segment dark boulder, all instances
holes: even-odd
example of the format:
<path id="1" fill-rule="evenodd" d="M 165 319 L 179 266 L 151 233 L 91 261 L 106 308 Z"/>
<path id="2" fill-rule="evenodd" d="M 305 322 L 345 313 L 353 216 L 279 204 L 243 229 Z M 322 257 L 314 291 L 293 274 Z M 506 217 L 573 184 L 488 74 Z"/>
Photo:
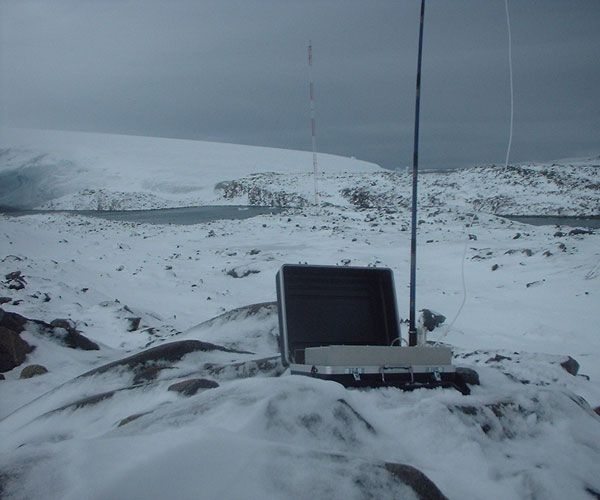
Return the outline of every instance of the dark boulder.
<path id="1" fill-rule="evenodd" d="M 8 312 L 0 308 L 0 326 L 5 328 L 11 330 L 17 334 L 22 332 L 25 328 L 25 324 L 27 323 L 28 319 L 16 313 Z"/>
<path id="2" fill-rule="evenodd" d="M 428 309 L 421 309 L 421 321 L 424 327 L 428 331 L 433 331 L 437 327 L 444 323 L 447 318 L 443 315 L 435 312 Z"/>
<path id="3" fill-rule="evenodd" d="M 169 391 L 177 392 L 185 396 L 192 396 L 196 394 L 199 390 L 203 390 L 215 388 L 219 387 L 219 383 L 208 379 L 196 378 L 194 379 L 190 379 L 170 385 L 168 388 Z"/>
<path id="4" fill-rule="evenodd" d="M 456 367 L 456 375 L 457 379 L 458 379 L 466 384 L 471 385 L 480 385 L 480 381 L 478 373 L 473 369 L 465 367 Z"/>
<path id="5" fill-rule="evenodd" d="M 24 362 L 28 353 L 33 352 L 34 347 L 30 345 L 17 334 L 19 333 L 0 325 L 0 372 L 6 372 L 18 366 Z"/>
<path id="6" fill-rule="evenodd" d="M 137 331 L 140 325 L 141 319 L 140 317 L 129 317 L 127 318 L 126 318 L 128 322 L 127 331 L 130 332 Z"/>
<path id="7" fill-rule="evenodd" d="M 570 356 L 567 356 L 567 359 L 562 362 L 560 364 L 562 368 L 570 374 L 575 376 L 578 372 L 580 366 L 578 362 Z"/>
<path id="8" fill-rule="evenodd" d="M 25 288 L 26 282 L 25 278 L 22 275 L 21 271 L 15 271 L 5 275 L 6 281 L 7 286 L 8 285 L 9 289 L 20 290 Z"/>
<path id="9" fill-rule="evenodd" d="M 37 364 L 33 364 L 27 366 L 23 368 L 20 374 L 20 379 L 28 379 L 37 376 L 42 375 L 48 372 L 47 368 L 42 365 Z"/>

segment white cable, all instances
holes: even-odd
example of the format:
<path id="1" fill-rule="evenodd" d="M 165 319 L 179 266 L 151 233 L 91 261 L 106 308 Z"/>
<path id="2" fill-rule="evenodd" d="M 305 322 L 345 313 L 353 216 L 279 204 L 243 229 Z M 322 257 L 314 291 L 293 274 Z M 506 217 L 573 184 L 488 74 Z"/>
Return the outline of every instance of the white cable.
<path id="1" fill-rule="evenodd" d="M 506 19 L 508 36 L 508 48 L 509 68 L 510 90 L 510 116 L 509 139 L 506 153 L 505 168 L 508 168 L 509 157 L 511 148 L 513 132 L 514 101 L 513 79 L 512 58 L 512 48 L 511 31 L 508 0 L 505 0 Z"/>
<path id="2" fill-rule="evenodd" d="M 510 79 L 510 116 L 509 137 L 506 154 L 505 163 L 505 168 L 508 168 L 509 157 L 511 148 L 513 132 L 514 104 L 513 74 L 512 65 L 512 45 L 510 20 L 508 4 L 508 0 L 505 0 L 506 19 L 508 35 L 509 81 Z M 460 315 L 466 303 L 467 297 L 467 291 L 464 271 L 465 267 L 466 254 L 469 240 L 469 236 L 467 236 L 467 240 L 465 241 L 461 263 L 461 277 L 463 296 L 462 301 L 454 317 L 438 340 L 438 342 L 447 335 Z M 472 227 L 476 215 L 474 212 L 468 227 Z"/>

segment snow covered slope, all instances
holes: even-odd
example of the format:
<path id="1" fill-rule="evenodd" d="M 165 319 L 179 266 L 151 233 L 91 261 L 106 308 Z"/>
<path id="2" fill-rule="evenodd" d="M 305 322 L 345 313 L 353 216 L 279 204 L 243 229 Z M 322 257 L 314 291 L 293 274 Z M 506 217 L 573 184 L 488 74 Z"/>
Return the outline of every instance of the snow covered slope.
<path id="1" fill-rule="evenodd" d="M 296 207 L 313 202 L 312 154 L 306 152 L 196 141 L 68 132 L 3 130 L 0 136 L 0 205 L 57 209 L 134 209 L 233 204 L 270 205 Z M 420 202 L 421 206 L 467 208 L 472 211 L 509 215 L 600 215 L 600 158 L 566 160 L 551 164 L 530 164 L 505 168 L 494 166 L 475 167 L 448 172 L 424 172 L 420 177 Z M 319 153 L 319 165 L 322 172 L 318 185 L 322 202 L 342 206 L 408 208 L 411 190 L 411 177 L 406 174 L 396 174 L 364 161 Z"/>
<path id="2" fill-rule="evenodd" d="M 393 269 L 400 317 L 407 317 L 410 243 L 407 176 L 378 170 L 327 175 L 322 182 L 324 206 L 297 208 L 241 220 L 222 220 L 182 226 L 121 222 L 57 213 L 0 218 L 0 324 L 7 329 L 13 314 L 74 328 L 99 345 L 97 350 L 78 350 L 37 323 L 24 324 L 20 337 L 36 349 L 26 354 L 21 365 L 3 371 L 0 383 L 0 496 L 7 499 L 202 498 L 318 499 L 445 498 L 428 482 L 403 463 L 422 471 L 449 499 L 588 499 L 600 496 L 600 307 L 600 233 L 553 226 L 531 226 L 494 216 L 492 207 L 473 200 L 501 195 L 523 213 L 593 208 L 597 167 L 590 161 L 500 171 L 489 166 L 446 174 L 424 174 L 418 238 L 417 308 L 430 308 L 447 316 L 447 322 L 431 332 L 428 339 L 452 345 L 456 364 L 477 369 L 481 380 L 469 396 L 446 390 L 347 390 L 335 383 L 290 375 L 279 363 L 275 276 L 282 263 L 383 266 Z M 282 153 L 287 172 L 218 174 L 192 197 L 229 203 L 310 196 L 310 174 L 292 172 L 292 161 Z M 56 150 L 53 154 L 70 162 L 55 187 L 68 185 L 86 155 Z M 148 203 L 183 203 L 189 193 L 148 191 Z M 71 194 L 55 196 L 48 203 L 83 203 L 87 198 L 74 183 Z M 4 172 L 28 168 L 13 149 L 3 156 Z M 21 370 L 33 364 L 43 365 L 48 371 L 32 378 L 21 378 Z M 98 166 L 106 152 L 81 143 Z M 43 183 L 44 158 L 30 162 Z M 124 165 L 113 144 L 106 144 L 114 160 Z M 107 180 L 106 199 L 118 200 Z M 550 171 L 539 181 L 528 171 Z M 212 182 L 230 181 L 215 191 Z M 135 186 L 135 203 L 144 201 Z M 592 187 L 578 188 L 586 178 Z"/>
<path id="3" fill-rule="evenodd" d="M 0 205 L 11 205 L 31 208 L 36 207 L 75 209 L 105 209 L 156 208 L 210 204 L 215 202 L 215 185 L 220 182 L 239 178 L 256 172 L 299 173 L 312 171 L 312 154 L 307 152 L 209 142 L 89 133 L 3 129 L 0 134 Z M 373 172 L 381 170 L 379 166 L 354 159 L 322 154 L 319 158 L 320 166 L 329 173 L 352 172 Z"/>

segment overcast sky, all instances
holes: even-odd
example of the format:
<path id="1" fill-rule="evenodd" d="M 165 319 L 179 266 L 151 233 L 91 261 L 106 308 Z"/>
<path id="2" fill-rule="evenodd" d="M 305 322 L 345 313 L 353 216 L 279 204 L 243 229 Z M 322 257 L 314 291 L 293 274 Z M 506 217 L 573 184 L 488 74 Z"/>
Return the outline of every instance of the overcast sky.
<path id="1" fill-rule="evenodd" d="M 165 1 L 0 0 L 0 119 L 3 126 L 64 129 L 208 140 L 310 150 L 307 50 L 308 39 L 313 41 L 318 151 L 358 157 L 390 168 L 411 165 L 419 5 L 419 0 L 223 0 Z M 424 169 L 504 162 L 509 120 L 509 67 L 504 0 L 427 0 L 425 18 L 420 163 Z M 516 162 L 600 154 L 600 0 L 511 0 L 510 5 L 514 63 L 515 119 L 512 160 Z"/>

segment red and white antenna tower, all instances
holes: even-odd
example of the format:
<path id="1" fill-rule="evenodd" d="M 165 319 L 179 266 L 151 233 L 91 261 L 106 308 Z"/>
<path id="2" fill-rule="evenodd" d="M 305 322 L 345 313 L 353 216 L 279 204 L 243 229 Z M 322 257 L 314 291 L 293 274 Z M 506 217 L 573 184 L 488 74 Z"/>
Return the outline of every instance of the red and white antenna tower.
<path id="1" fill-rule="evenodd" d="M 314 200 L 315 206 L 319 206 L 318 181 L 318 168 L 316 146 L 315 109 L 314 86 L 312 75 L 312 44 L 309 40 L 308 53 L 309 79 L 310 111 L 311 131 L 313 160 L 314 180 Z"/>

